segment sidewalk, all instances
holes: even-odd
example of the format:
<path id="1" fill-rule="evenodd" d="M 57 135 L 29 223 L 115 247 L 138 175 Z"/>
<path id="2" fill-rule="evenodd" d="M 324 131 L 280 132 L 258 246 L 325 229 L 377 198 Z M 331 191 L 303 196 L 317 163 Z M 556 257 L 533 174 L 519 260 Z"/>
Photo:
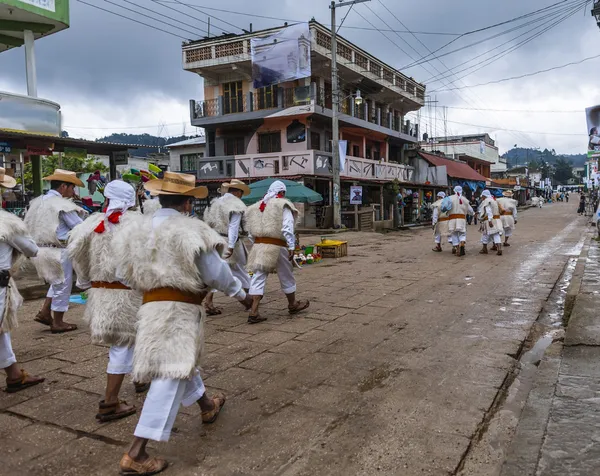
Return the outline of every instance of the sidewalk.
<path id="1" fill-rule="evenodd" d="M 580 284 L 566 332 L 562 353 L 559 345 L 553 344 L 540 366 L 538 376 L 520 420 L 512 447 L 502 471 L 502 476 L 562 476 L 566 475 L 593 476 L 599 474 L 600 460 L 600 243 L 591 240 Z"/>

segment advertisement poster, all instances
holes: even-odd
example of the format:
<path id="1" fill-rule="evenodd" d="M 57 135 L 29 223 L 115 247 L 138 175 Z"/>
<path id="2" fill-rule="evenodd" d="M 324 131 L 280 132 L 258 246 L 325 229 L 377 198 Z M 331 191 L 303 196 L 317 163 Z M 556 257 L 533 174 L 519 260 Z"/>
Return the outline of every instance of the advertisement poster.
<path id="1" fill-rule="evenodd" d="M 350 189 L 350 204 L 353 205 L 362 205 L 363 199 L 362 201 L 363 190 L 362 186 L 351 186 Z"/>
<path id="2" fill-rule="evenodd" d="M 309 23 L 300 23 L 285 28 L 277 33 L 264 37 L 251 39 L 252 80 L 253 78 L 254 88 L 260 88 L 284 82 L 311 77 L 310 36 Z"/>
<path id="3" fill-rule="evenodd" d="M 595 158 L 600 157 L 600 104 L 586 109 L 587 132 L 589 136 L 588 145 L 588 158 Z"/>

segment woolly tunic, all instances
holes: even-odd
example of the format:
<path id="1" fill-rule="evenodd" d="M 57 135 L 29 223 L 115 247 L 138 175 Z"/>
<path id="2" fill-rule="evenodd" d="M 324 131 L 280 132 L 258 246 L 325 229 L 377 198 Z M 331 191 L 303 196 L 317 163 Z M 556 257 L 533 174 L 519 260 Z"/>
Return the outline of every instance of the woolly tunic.
<path id="1" fill-rule="evenodd" d="M 225 238 L 228 237 L 231 217 L 234 213 L 238 213 L 242 215 L 242 222 L 247 208 L 243 201 L 231 194 L 227 194 L 213 200 L 209 208 L 205 210 L 203 219 L 207 224 Z M 246 262 L 246 259 L 244 246 L 240 238 L 238 237 L 232 256 L 226 260 L 229 264 L 241 263 L 243 266 Z"/>
<path id="2" fill-rule="evenodd" d="M 66 245 L 57 238 L 57 230 L 60 224 L 60 213 L 76 212 L 83 219 L 87 216 L 87 212 L 69 200 L 58 196 L 49 198 L 41 196 L 32 200 L 29 209 L 26 214 L 24 221 L 32 237 L 40 248 L 37 257 L 32 259 L 33 263 L 40 278 L 51 284 L 61 284 L 65 279 L 61 261 L 61 249 Z"/>
<path id="3" fill-rule="evenodd" d="M 169 216 L 158 228 L 153 228 L 153 216 L 143 215 L 132 219 L 115 238 L 114 244 L 120 266 L 118 274 L 133 288 L 143 293 L 160 288 L 172 288 L 196 294 L 207 293 L 208 288 L 201 278 L 196 263 L 197 256 L 217 250 L 221 254 L 225 246 L 224 240 L 203 221 L 177 214 Z M 186 379 L 192 375 L 201 358 L 204 336 L 204 310 L 202 305 L 168 301 L 144 303 L 139 310 L 134 361 L 133 378 L 137 381 L 148 381 L 161 378 Z"/>
<path id="4" fill-rule="evenodd" d="M 480 207 L 481 227 L 480 229 L 483 234 L 491 235 L 503 233 L 503 226 L 502 221 L 500 218 L 500 209 L 496 200 L 492 198 L 488 198 L 483 201 Z M 486 208 L 489 207 L 493 216 L 491 220 L 490 220 Z M 492 227 L 489 226 L 489 220 L 493 223 Z"/>
<path id="5" fill-rule="evenodd" d="M 134 220 L 139 213 L 128 210 L 121 218 L 119 223 L 109 227 L 102 233 L 97 233 L 93 230 L 105 219 L 105 213 L 94 214 L 71 232 L 67 250 L 75 271 L 80 281 L 85 281 L 113 283 L 118 282 L 117 271 L 119 264 L 115 247 L 115 238 L 129 222 Z M 137 314 L 142 302 L 141 294 L 134 290 L 94 288 L 88 290 L 88 300 L 83 317 L 89 322 L 92 342 L 118 346 L 132 346 L 135 342 Z"/>
<path id="6" fill-rule="evenodd" d="M 506 197 L 504 197 L 497 200 L 498 203 L 501 208 L 501 219 L 504 229 L 515 230 L 515 216 L 518 204 L 516 200 Z"/>
<path id="7" fill-rule="evenodd" d="M 437 221 L 434 227 L 434 235 L 438 235 L 443 237 L 449 235 L 449 212 L 441 212 L 441 206 L 444 199 L 440 199 L 432 204 L 432 209 L 437 210 Z"/>
<path id="8" fill-rule="evenodd" d="M 277 198 L 269 201 L 263 212 L 260 211 L 260 202 L 248 207 L 245 215 L 246 221 L 246 229 L 253 238 L 267 238 L 278 239 L 285 243 L 285 238 L 282 232 L 283 215 L 284 209 L 288 208 L 292 213 L 296 221 L 299 212 L 289 200 L 282 198 Z M 260 271 L 271 273 L 276 270 L 282 246 L 264 243 L 254 243 L 248 258 L 247 270 L 254 273 Z"/>
<path id="9" fill-rule="evenodd" d="M 462 233 L 466 233 L 467 228 L 466 215 L 470 213 L 471 210 L 470 203 L 464 196 L 459 196 L 455 194 L 450 197 L 452 202 L 452 208 L 449 214 L 451 218 L 448 223 L 448 229 L 449 233 L 459 232 Z M 452 218 L 453 215 L 459 215 L 459 218 Z"/>

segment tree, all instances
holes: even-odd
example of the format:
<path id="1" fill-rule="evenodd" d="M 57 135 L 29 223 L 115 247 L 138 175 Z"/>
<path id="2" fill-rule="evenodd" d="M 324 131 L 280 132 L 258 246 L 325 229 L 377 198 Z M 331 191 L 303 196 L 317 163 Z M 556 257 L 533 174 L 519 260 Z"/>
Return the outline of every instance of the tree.
<path id="1" fill-rule="evenodd" d="M 91 173 L 97 170 L 101 172 L 105 172 L 109 169 L 96 157 L 84 157 L 86 158 L 64 155 L 62 158 L 62 165 L 59 164 L 60 159 L 58 155 L 47 156 L 42 158 L 42 176 L 48 176 L 52 174 L 56 168 L 72 171 L 79 173 Z M 24 166 L 24 177 L 26 190 L 33 190 L 33 178 L 31 161 Z M 20 178 L 17 182 L 21 183 Z"/>
<path id="2" fill-rule="evenodd" d="M 567 184 L 570 179 L 573 178 L 573 168 L 571 162 L 562 157 L 558 157 L 555 164 L 555 171 L 554 176 L 555 180 L 562 184 Z"/>

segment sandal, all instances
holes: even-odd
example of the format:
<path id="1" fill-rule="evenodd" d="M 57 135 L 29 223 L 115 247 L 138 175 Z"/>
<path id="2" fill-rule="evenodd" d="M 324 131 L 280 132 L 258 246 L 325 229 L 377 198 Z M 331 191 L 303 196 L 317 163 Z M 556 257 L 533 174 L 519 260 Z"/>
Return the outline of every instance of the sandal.
<path id="1" fill-rule="evenodd" d="M 442 249 L 440 248 L 433 248 L 432 251 L 437 252 L 442 252 Z"/>
<path id="2" fill-rule="evenodd" d="M 248 324 L 255 324 L 266 321 L 268 319 L 264 317 L 262 317 L 258 314 L 254 316 L 250 315 L 249 314 L 248 320 Z"/>
<path id="3" fill-rule="evenodd" d="M 308 308 L 310 304 L 311 303 L 307 300 L 299 300 L 301 301 L 297 301 L 293 307 L 289 307 L 288 310 L 289 314 L 292 315 L 296 314 Z"/>
<path id="4" fill-rule="evenodd" d="M 504 246 L 508 247 L 512 246 L 508 243 L 504 243 Z"/>
<path id="5" fill-rule="evenodd" d="M 126 401 L 120 401 L 113 403 L 106 403 L 103 399 L 99 404 L 99 411 L 96 415 L 96 419 L 100 422 L 103 423 L 116 420 L 127 417 L 136 413 L 136 409 L 135 406 L 131 406 L 127 409 L 117 412 L 118 405 L 127 405 Z"/>
<path id="6" fill-rule="evenodd" d="M 45 378 L 31 376 L 23 370 L 21 370 L 21 377 L 17 379 L 13 380 L 6 379 L 6 387 L 5 391 L 8 393 L 15 393 L 21 391 L 25 389 L 39 384 L 45 381 Z"/>
<path id="7" fill-rule="evenodd" d="M 62 328 L 56 328 L 51 326 L 51 333 L 54 334 L 60 334 L 74 331 L 78 329 L 77 325 L 73 324 L 66 324 L 66 327 Z"/>
<path id="8" fill-rule="evenodd" d="M 212 399 L 214 406 L 212 410 L 201 413 L 202 419 L 203 424 L 211 424 L 215 422 L 219 415 L 226 401 L 226 397 L 223 395 L 212 396 Z"/>
<path id="9" fill-rule="evenodd" d="M 154 457 L 150 457 L 142 463 L 137 462 L 134 460 L 126 453 L 122 458 L 120 462 L 120 474 L 123 476 L 149 476 L 157 474 L 165 470 L 168 466 L 168 461 Z"/>
<path id="10" fill-rule="evenodd" d="M 42 313 L 38 313 L 34 319 L 34 321 L 43 325 L 50 326 L 52 326 L 54 320 L 50 317 L 45 317 Z"/>
<path id="11" fill-rule="evenodd" d="M 213 316 L 220 315 L 222 314 L 222 310 L 213 306 L 214 307 L 207 307 L 206 305 L 205 309 L 208 316 Z"/>
<path id="12" fill-rule="evenodd" d="M 147 392 L 150 387 L 150 383 L 146 383 L 134 382 L 135 391 L 137 394 Z"/>

